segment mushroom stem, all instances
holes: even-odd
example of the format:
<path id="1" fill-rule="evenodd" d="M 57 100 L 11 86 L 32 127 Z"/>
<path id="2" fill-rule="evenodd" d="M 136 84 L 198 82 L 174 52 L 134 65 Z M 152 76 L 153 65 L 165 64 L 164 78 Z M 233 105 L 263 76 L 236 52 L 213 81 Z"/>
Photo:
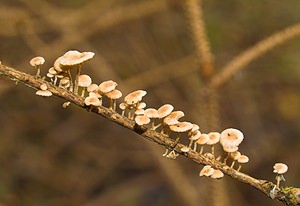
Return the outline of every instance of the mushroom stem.
<path id="1" fill-rule="evenodd" d="M 38 65 L 36 66 L 37 72 L 35 77 L 38 78 L 40 77 L 40 65 Z"/>
<path id="2" fill-rule="evenodd" d="M 69 91 L 73 92 L 73 83 L 72 76 L 70 70 L 67 71 L 69 78 L 70 82 L 70 86 Z"/>
<path id="3" fill-rule="evenodd" d="M 277 188 L 279 188 L 280 182 L 281 180 L 285 181 L 285 180 L 282 174 L 278 174 L 276 177 L 277 183 L 276 184 Z"/>
<path id="4" fill-rule="evenodd" d="M 166 147 L 166 150 L 164 154 L 161 156 L 166 156 L 168 153 L 168 149 Z"/>
<path id="5" fill-rule="evenodd" d="M 240 170 L 242 166 L 241 164 L 240 164 L 237 170 L 237 171 L 241 171 Z"/>
<path id="6" fill-rule="evenodd" d="M 75 80 L 74 93 L 77 94 L 78 94 L 78 86 L 79 78 L 81 71 L 82 64 L 79 64 L 77 67 L 77 71 Z"/>
<path id="7" fill-rule="evenodd" d="M 117 101 L 115 100 L 113 100 L 113 110 L 116 111 L 116 109 Z"/>
<path id="8" fill-rule="evenodd" d="M 85 95 L 85 90 L 87 89 L 83 88 L 82 87 L 81 96 L 82 97 L 86 96 Z"/>
<path id="9" fill-rule="evenodd" d="M 192 141 L 191 139 L 188 147 L 191 149 L 193 143 L 193 139 Z"/>
<path id="10" fill-rule="evenodd" d="M 54 79 L 53 84 L 55 87 L 57 83 L 57 79 L 58 79 L 56 75 L 54 75 Z"/>
<path id="11" fill-rule="evenodd" d="M 215 158 L 215 154 L 214 156 L 215 151 L 214 146 L 213 144 L 211 149 L 213 158 L 214 160 Z"/>
<path id="12" fill-rule="evenodd" d="M 180 132 L 178 136 L 175 140 L 176 145 L 178 143 L 180 139 L 180 134 L 181 134 Z"/>
<path id="13" fill-rule="evenodd" d="M 109 99 L 110 103 L 109 109 L 112 109 L 113 111 L 113 100 L 111 99 Z"/>
<path id="14" fill-rule="evenodd" d="M 225 157 L 223 162 L 225 165 L 227 161 L 230 156 L 230 153 L 228 152 L 226 157 Z"/>
<path id="15" fill-rule="evenodd" d="M 196 151 L 197 149 L 197 145 L 198 145 L 196 141 L 195 140 L 194 145 L 193 151 Z"/>
<path id="16" fill-rule="evenodd" d="M 231 165 L 230 167 L 233 168 L 235 163 L 235 160 L 234 160 Z"/>
<path id="17" fill-rule="evenodd" d="M 201 147 L 199 152 L 200 156 L 203 152 L 204 145 L 201 145 Z"/>

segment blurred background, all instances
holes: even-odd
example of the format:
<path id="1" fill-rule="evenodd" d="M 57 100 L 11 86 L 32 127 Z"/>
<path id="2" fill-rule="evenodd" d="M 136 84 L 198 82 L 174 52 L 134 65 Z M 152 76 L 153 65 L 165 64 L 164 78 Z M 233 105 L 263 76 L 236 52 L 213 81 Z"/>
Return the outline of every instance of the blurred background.
<path id="1" fill-rule="evenodd" d="M 1 0 L 0 11 L 0 59 L 2 63 L 35 75 L 35 71 L 28 63 L 33 56 L 44 56 L 46 61 L 42 75 L 52 66 L 55 59 L 71 49 L 96 52 L 95 58 L 83 66 L 83 73 L 90 74 L 95 84 L 110 79 L 118 81 L 118 88 L 125 94 L 137 89 L 144 89 L 149 93 L 144 99 L 148 106 L 157 108 L 165 103 L 172 103 L 176 110 L 183 110 L 186 116 L 182 119 L 199 124 L 201 132 L 220 131 L 229 127 L 239 128 L 246 137 L 239 150 L 250 157 L 250 162 L 242 167 L 242 171 L 252 176 L 275 182 L 275 177 L 272 172 L 274 163 L 283 162 L 289 166 L 284 185 L 300 187 L 300 137 L 300 38 L 293 39 L 276 48 L 254 61 L 223 84 L 209 97 L 202 95 L 208 79 L 201 78 L 199 59 L 196 54 L 195 45 L 184 1 L 176 0 L 50 0 Z M 72 105 L 67 109 L 62 108 L 63 100 L 56 97 L 48 98 L 37 97 L 32 89 L 0 77 L 0 206 L 31 206 L 70 205 L 74 206 L 123 205 L 171 205 L 204 206 L 258 205 L 273 206 L 282 204 L 268 198 L 258 190 L 228 177 L 217 181 L 197 176 L 202 166 L 179 156 L 175 161 L 162 157 L 165 149 L 103 118 Z M 203 9 L 207 32 L 215 62 L 215 73 L 238 54 L 273 33 L 300 21 L 300 5 L 298 0 L 283 1 L 263 0 L 244 1 L 240 0 L 204 0 Z"/>

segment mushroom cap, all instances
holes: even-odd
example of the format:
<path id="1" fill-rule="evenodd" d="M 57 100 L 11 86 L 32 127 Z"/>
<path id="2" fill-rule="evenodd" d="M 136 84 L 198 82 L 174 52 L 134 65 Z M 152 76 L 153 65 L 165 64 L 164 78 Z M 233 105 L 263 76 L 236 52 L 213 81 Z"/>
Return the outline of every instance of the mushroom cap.
<path id="1" fill-rule="evenodd" d="M 92 81 L 91 77 L 85 74 L 83 74 L 79 76 L 78 79 L 78 86 L 83 87 L 89 87 L 87 86 L 91 85 Z"/>
<path id="2" fill-rule="evenodd" d="M 231 153 L 238 151 L 238 147 L 236 146 L 223 146 L 223 150 L 226 152 Z"/>
<path id="3" fill-rule="evenodd" d="M 223 177 L 224 177 L 224 175 L 222 171 L 217 169 L 215 170 L 214 171 L 211 175 L 210 177 L 214 179 L 219 179 Z"/>
<path id="4" fill-rule="evenodd" d="M 198 130 L 195 131 L 197 132 L 193 132 L 189 139 L 192 140 L 198 140 L 200 138 L 201 134 L 202 133 Z"/>
<path id="5" fill-rule="evenodd" d="M 190 148 L 186 146 L 183 146 L 181 149 L 182 152 L 189 152 L 190 150 Z"/>
<path id="6" fill-rule="evenodd" d="M 221 132 L 220 140 L 220 144 L 224 147 L 238 147 L 241 142 L 243 141 L 244 137 L 242 132 L 236 129 L 230 128 L 229 129 L 225 129 L 225 130 Z"/>
<path id="7" fill-rule="evenodd" d="M 80 52 L 76 50 L 70 50 L 64 54 L 60 60 L 60 64 L 64 66 L 73 66 L 81 64 L 84 62 L 89 60 L 92 59 L 95 54 L 96 53 L 90 52 Z"/>
<path id="8" fill-rule="evenodd" d="M 123 102 L 119 104 L 119 108 L 122 110 L 124 110 L 129 106 L 124 102 Z"/>
<path id="9" fill-rule="evenodd" d="M 176 132 L 185 132 L 191 129 L 193 125 L 189 122 L 180 122 L 176 124 L 170 126 L 170 130 Z"/>
<path id="10" fill-rule="evenodd" d="M 209 136 L 206 134 L 202 133 L 198 139 L 197 142 L 197 144 L 203 145 L 207 143 L 209 139 Z"/>
<path id="11" fill-rule="evenodd" d="M 60 81 L 59 85 L 60 84 L 62 86 L 68 87 L 70 85 L 70 81 L 69 77 L 63 77 Z"/>
<path id="12" fill-rule="evenodd" d="M 36 67 L 34 66 L 39 66 L 44 64 L 45 63 L 45 59 L 43 57 L 39 56 L 35 57 L 30 60 L 30 65 Z"/>
<path id="13" fill-rule="evenodd" d="M 218 143 L 220 139 L 220 133 L 218 132 L 211 132 L 208 134 L 209 138 L 208 142 L 205 144 L 209 145 L 212 145 Z"/>
<path id="14" fill-rule="evenodd" d="M 174 111 L 172 112 L 167 116 L 163 119 L 163 123 L 164 123 L 168 125 L 178 124 L 179 123 L 178 119 L 184 116 L 184 113 L 181 111 Z"/>
<path id="15" fill-rule="evenodd" d="M 145 125 L 149 123 L 150 121 L 151 120 L 147 117 L 143 115 L 139 116 L 141 115 L 139 115 L 135 117 L 135 120 L 136 124 L 141 125 L 139 126 L 144 125 Z"/>
<path id="16" fill-rule="evenodd" d="M 102 104 L 102 103 L 97 97 L 93 96 L 90 96 L 86 97 L 84 101 L 85 105 L 90 106 L 90 105 L 97 106 L 101 106 Z"/>
<path id="17" fill-rule="evenodd" d="M 173 111 L 174 107 L 170 104 L 166 104 L 162 106 L 158 109 L 159 118 L 161 119 L 167 116 Z"/>
<path id="18" fill-rule="evenodd" d="M 94 83 L 92 84 L 90 84 L 87 88 L 87 92 L 93 92 L 97 90 L 98 89 L 98 85 Z"/>
<path id="19" fill-rule="evenodd" d="M 53 68 L 55 67 L 52 67 L 48 69 L 48 73 L 52 74 L 53 75 L 57 74 L 58 72 Z"/>
<path id="20" fill-rule="evenodd" d="M 153 108 L 147 108 L 145 111 L 144 115 L 148 117 L 149 118 L 159 118 L 159 115 L 157 110 Z"/>
<path id="21" fill-rule="evenodd" d="M 46 76 L 50 78 L 53 78 L 55 76 L 53 74 L 49 73 L 47 73 Z"/>
<path id="22" fill-rule="evenodd" d="M 241 155 L 238 159 L 238 162 L 241 163 L 245 163 L 249 162 L 249 158 L 245 155 Z"/>
<path id="23" fill-rule="evenodd" d="M 60 63 L 60 62 L 63 57 L 61 56 L 62 57 L 58 57 L 55 61 L 53 67 L 57 72 L 61 72 L 66 70 L 67 69 L 63 67 Z"/>
<path id="24" fill-rule="evenodd" d="M 44 83 L 43 82 L 40 86 L 40 89 L 43 90 L 47 90 L 47 85 Z"/>
<path id="25" fill-rule="evenodd" d="M 144 109 L 138 109 L 134 112 L 135 114 L 136 115 L 144 115 L 145 111 Z"/>
<path id="26" fill-rule="evenodd" d="M 124 100 L 127 104 L 132 105 L 137 103 L 141 101 L 143 97 L 147 94 L 147 92 L 143 90 L 138 90 L 134 91 L 125 96 Z"/>
<path id="27" fill-rule="evenodd" d="M 144 102 L 139 102 L 137 106 L 137 109 L 144 109 L 146 107 L 146 103 Z"/>
<path id="28" fill-rule="evenodd" d="M 100 99 L 103 97 L 98 93 L 96 92 L 89 92 L 89 96 L 93 96 Z"/>
<path id="29" fill-rule="evenodd" d="M 52 74 L 53 75 L 57 74 L 58 72 L 53 68 L 55 67 L 52 67 L 48 69 L 48 73 Z"/>
<path id="30" fill-rule="evenodd" d="M 238 160 L 238 159 L 241 155 L 242 154 L 238 151 L 234 151 L 236 152 L 232 152 L 230 155 L 233 160 Z"/>
<path id="31" fill-rule="evenodd" d="M 36 93 L 36 95 L 47 97 L 52 96 L 52 92 L 48 90 L 38 90 Z"/>
<path id="32" fill-rule="evenodd" d="M 115 89 L 111 91 L 104 94 L 110 99 L 111 99 L 115 100 L 118 99 L 122 97 L 122 92 L 116 89 Z"/>
<path id="33" fill-rule="evenodd" d="M 117 87 L 118 84 L 115 82 L 111 80 L 107 80 L 107 81 L 102 82 L 99 86 L 97 90 L 99 92 L 103 94 L 103 93 L 107 93 L 113 90 Z"/>
<path id="34" fill-rule="evenodd" d="M 207 165 L 203 167 L 199 174 L 199 176 L 207 176 L 208 177 L 212 175 L 214 171 L 214 169 L 209 165 Z"/>
<path id="35" fill-rule="evenodd" d="M 274 173 L 279 174 L 283 174 L 287 172 L 288 168 L 288 166 L 286 164 L 282 163 L 276 163 L 273 167 L 274 170 L 273 171 Z"/>
<path id="36" fill-rule="evenodd" d="M 193 132 L 199 130 L 200 129 L 199 125 L 195 124 L 193 124 L 193 127 L 191 131 Z"/>

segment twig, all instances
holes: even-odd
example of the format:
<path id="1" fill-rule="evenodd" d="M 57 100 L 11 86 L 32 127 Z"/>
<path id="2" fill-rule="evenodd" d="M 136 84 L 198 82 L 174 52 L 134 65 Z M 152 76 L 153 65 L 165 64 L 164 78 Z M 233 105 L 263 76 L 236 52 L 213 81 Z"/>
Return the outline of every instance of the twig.
<path id="1" fill-rule="evenodd" d="M 186 14 L 189 20 L 190 27 L 195 44 L 196 49 L 196 53 L 198 57 L 202 61 L 201 64 L 202 68 L 200 69 L 201 75 L 204 79 L 210 78 L 213 73 L 214 68 L 213 63 L 213 55 L 210 48 L 210 44 L 206 33 L 205 27 L 205 23 L 203 18 L 202 5 L 202 0 L 187 0 L 185 1 L 186 7 Z"/>
<path id="2" fill-rule="evenodd" d="M 223 84 L 237 72 L 245 68 L 245 66 L 275 47 L 280 45 L 293 38 L 300 35 L 300 23 L 293 25 L 288 27 L 262 40 L 253 46 L 249 48 L 245 51 L 238 55 L 226 65 L 222 68 L 220 72 L 215 75 L 211 80 L 208 86 L 210 88 L 217 88 Z"/>
<path id="3" fill-rule="evenodd" d="M 208 158 L 203 155 L 199 155 L 199 153 L 192 151 L 186 152 L 182 152 L 181 149 L 184 145 L 179 143 L 174 147 L 174 140 L 165 135 L 141 126 L 137 126 L 134 121 L 115 112 L 107 108 L 101 106 L 99 107 L 89 108 L 89 111 L 100 115 L 111 121 L 112 121 L 128 129 L 137 133 L 148 140 L 152 141 L 165 147 L 171 149 L 197 163 L 203 165 L 211 165 L 213 168 L 218 169 L 229 176 L 254 187 L 262 192 L 269 197 L 281 201 L 287 205 L 300 205 L 300 188 L 288 187 L 276 188 L 272 194 L 271 192 L 275 185 L 271 182 L 254 178 L 246 174 L 239 172 L 220 162 Z M 87 109 L 87 106 L 84 105 L 84 98 L 74 94 L 64 89 L 52 85 L 48 82 L 41 79 L 37 79 L 33 76 L 4 65 L 0 65 L 0 74 L 9 77 L 12 81 L 21 82 L 30 87 L 38 90 L 42 84 L 46 84 L 48 88 L 54 95 L 71 102 L 80 107 Z"/>

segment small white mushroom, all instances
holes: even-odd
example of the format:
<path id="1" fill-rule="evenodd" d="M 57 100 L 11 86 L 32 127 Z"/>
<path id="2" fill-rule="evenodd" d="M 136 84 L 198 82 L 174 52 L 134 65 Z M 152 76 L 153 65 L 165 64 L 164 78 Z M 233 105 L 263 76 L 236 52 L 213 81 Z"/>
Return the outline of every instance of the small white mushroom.
<path id="1" fill-rule="evenodd" d="M 150 119 L 147 117 L 142 115 L 140 116 L 141 115 L 135 117 L 135 123 L 140 126 L 145 125 L 149 123 L 150 123 Z"/>
<path id="2" fill-rule="evenodd" d="M 90 52 L 81 52 L 74 50 L 72 50 L 67 52 L 60 58 L 58 63 L 68 69 L 65 69 L 69 72 L 70 78 L 70 80 L 72 80 L 71 78 L 70 69 L 75 66 L 77 69 L 75 80 L 74 89 L 74 93 L 77 94 L 78 92 L 78 83 L 81 70 L 82 66 L 83 63 L 93 58 L 95 54 L 96 53 Z M 61 67 L 60 69 L 62 69 Z"/>
<path id="3" fill-rule="evenodd" d="M 203 152 L 204 145 L 208 142 L 209 138 L 210 137 L 206 134 L 202 133 L 196 143 L 200 145 L 201 145 L 201 147 L 199 153 L 200 154 L 204 153 Z M 196 151 L 197 148 L 195 146 L 194 150 Z"/>
<path id="4" fill-rule="evenodd" d="M 180 122 L 176 124 L 170 126 L 170 130 L 175 132 L 179 133 L 177 139 L 176 137 L 175 143 L 179 142 L 180 136 L 181 133 L 189 131 L 194 126 L 189 122 Z"/>
<path id="5" fill-rule="evenodd" d="M 231 153 L 230 152 L 230 156 L 233 160 L 231 166 L 231 168 L 233 168 L 235 163 L 241 155 L 242 154 L 238 151 L 236 151 Z"/>
<path id="6" fill-rule="evenodd" d="M 288 166 L 286 164 L 282 163 L 276 163 L 273 167 L 274 170 L 273 171 L 276 175 L 276 179 L 277 181 L 276 186 L 278 189 L 280 185 L 280 181 L 282 180 L 285 181 L 285 179 L 283 175 L 284 174 L 287 172 L 288 168 Z"/>
<path id="7" fill-rule="evenodd" d="M 46 83 L 45 85 L 44 83 L 40 85 L 40 90 L 37 91 L 36 94 L 37 95 L 41 96 L 46 97 L 52 96 L 52 92 L 48 90 L 46 89 L 48 89 Z"/>
<path id="8" fill-rule="evenodd" d="M 90 106 L 100 106 L 102 105 L 102 101 L 97 98 L 98 97 L 93 96 L 89 96 L 87 97 L 86 97 L 84 101 L 85 105 Z"/>
<path id="9" fill-rule="evenodd" d="M 212 175 L 214 171 L 214 169 L 209 165 L 207 165 L 203 167 L 199 174 L 200 178 L 202 176 L 207 176 L 208 177 Z"/>
<path id="10" fill-rule="evenodd" d="M 239 166 L 237 170 L 237 171 L 241 171 L 240 170 L 242 166 L 242 164 L 244 164 L 248 162 L 249 162 L 249 160 L 248 156 L 244 155 L 242 155 L 237 159 L 239 160 L 237 160 L 240 165 Z"/>
<path id="11" fill-rule="evenodd" d="M 210 177 L 214 179 L 219 179 L 223 177 L 224 177 L 224 175 L 222 171 L 217 169 L 215 170 L 214 171 L 211 175 Z"/>
<path id="12" fill-rule="evenodd" d="M 220 133 L 218 132 L 210 132 L 209 134 L 208 132 L 209 139 L 207 143 L 205 144 L 213 146 L 211 148 L 211 154 L 213 155 L 213 159 L 215 155 L 214 154 L 214 145 L 219 142 L 220 138 Z"/>
<path id="13" fill-rule="evenodd" d="M 144 113 L 144 115 L 151 119 L 151 129 L 153 130 L 155 127 L 155 119 L 158 119 L 159 117 L 158 111 L 156 109 L 152 108 L 147 108 Z"/>
<path id="14" fill-rule="evenodd" d="M 37 72 L 35 76 L 36 78 L 40 77 L 40 72 L 41 64 L 42 66 L 45 62 L 45 59 L 43 57 L 39 56 L 37 57 L 35 57 L 30 60 L 30 65 L 36 68 L 37 70 Z"/>
<path id="15" fill-rule="evenodd" d="M 98 91 L 101 95 L 105 95 L 104 94 L 112 91 L 116 88 L 118 84 L 115 82 L 111 80 L 107 80 L 107 81 L 102 82 L 97 89 L 97 93 Z"/>
<path id="16" fill-rule="evenodd" d="M 81 74 L 83 75 L 79 75 L 78 80 L 78 89 L 79 89 L 83 90 L 81 92 L 81 97 L 84 97 L 85 96 L 85 92 L 88 86 L 90 86 L 92 82 L 92 80 L 90 76 L 85 74 Z"/>
<path id="17" fill-rule="evenodd" d="M 117 99 L 121 98 L 122 96 L 122 92 L 116 89 L 113 90 L 109 92 L 105 93 L 105 96 L 109 98 L 110 102 L 110 104 L 109 108 L 115 111 L 116 111 L 116 103 Z"/>

